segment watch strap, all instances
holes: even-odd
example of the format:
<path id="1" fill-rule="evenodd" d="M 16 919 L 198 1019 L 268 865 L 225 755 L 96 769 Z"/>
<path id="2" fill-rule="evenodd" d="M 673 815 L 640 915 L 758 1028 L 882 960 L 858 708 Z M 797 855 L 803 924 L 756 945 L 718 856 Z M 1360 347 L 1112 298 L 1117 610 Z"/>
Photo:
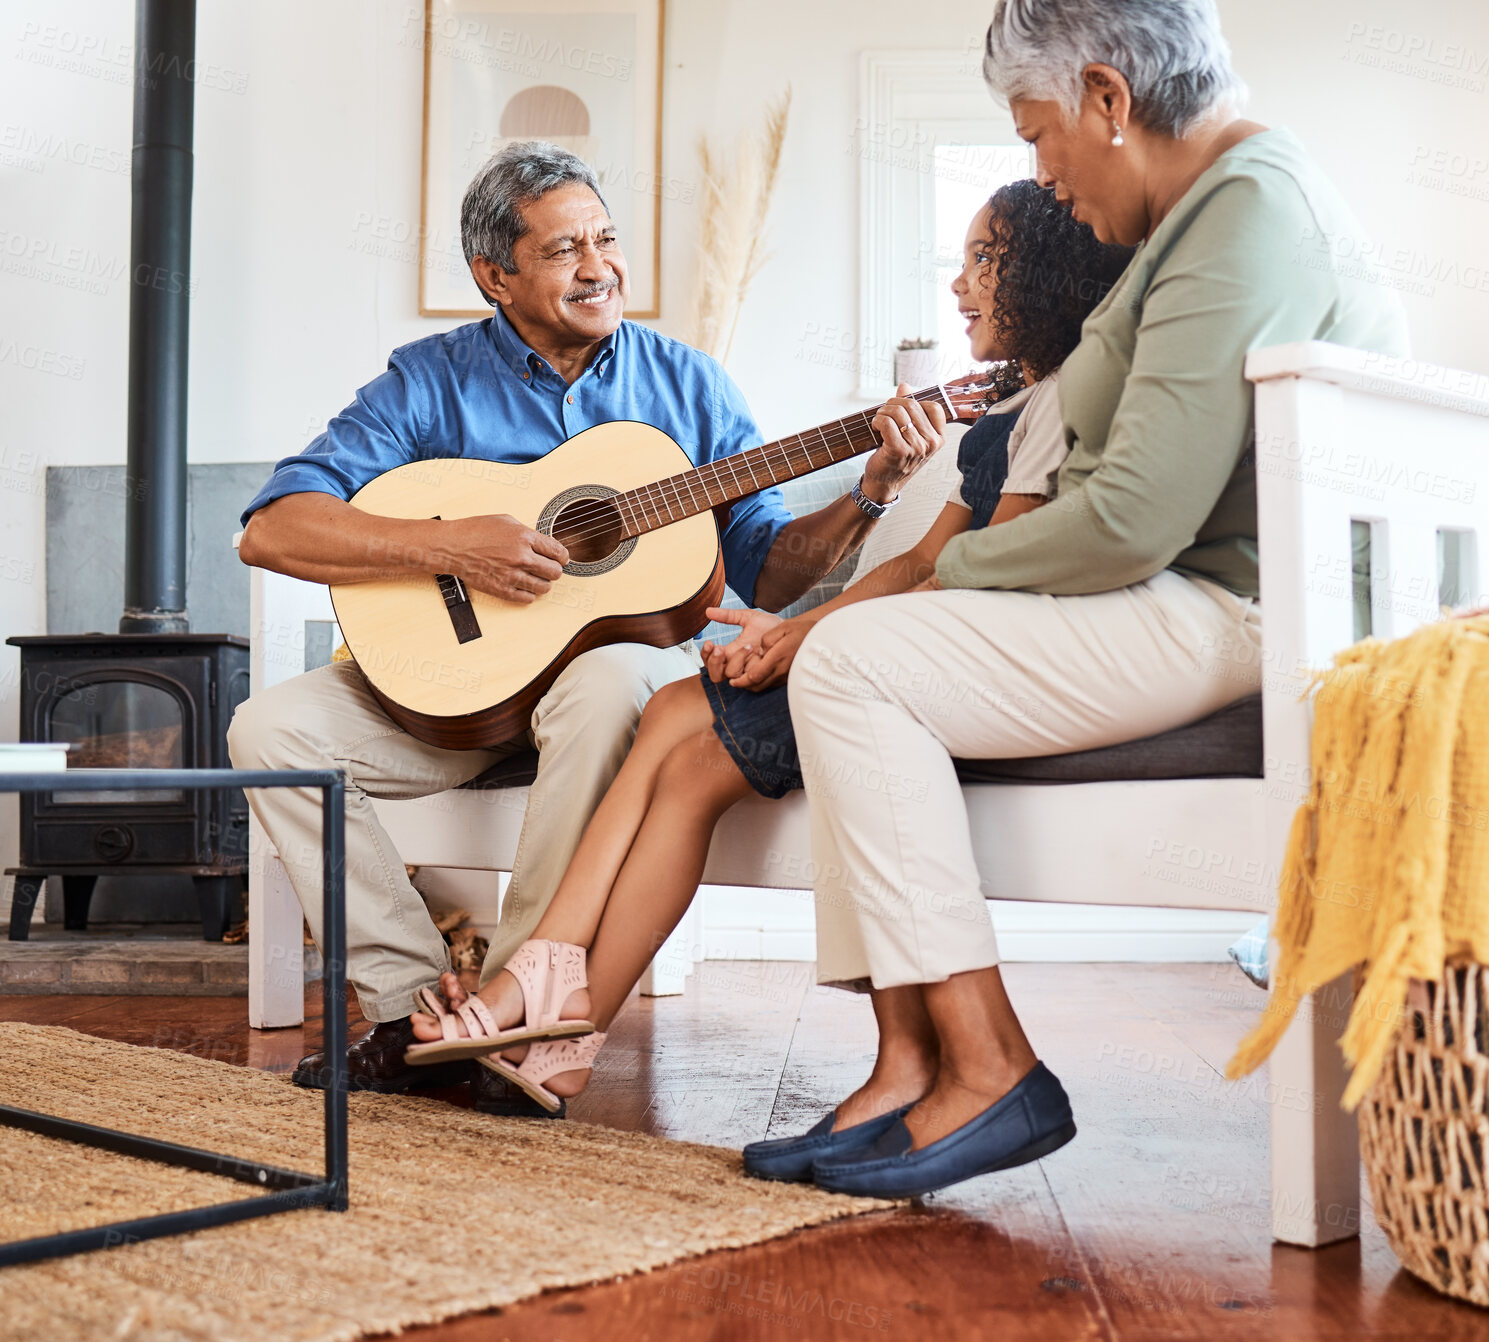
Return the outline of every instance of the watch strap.
<path id="1" fill-rule="evenodd" d="M 897 495 L 886 503 L 880 503 L 868 498 L 862 491 L 862 478 L 853 485 L 850 497 L 859 510 L 871 519 L 878 520 L 898 504 L 900 495 Z"/>

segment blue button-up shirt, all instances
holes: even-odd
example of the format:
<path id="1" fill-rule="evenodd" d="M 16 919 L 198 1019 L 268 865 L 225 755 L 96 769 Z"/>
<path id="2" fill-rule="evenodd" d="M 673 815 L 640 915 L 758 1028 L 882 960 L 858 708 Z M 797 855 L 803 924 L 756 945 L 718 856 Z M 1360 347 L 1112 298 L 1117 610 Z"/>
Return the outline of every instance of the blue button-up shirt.
<path id="1" fill-rule="evenodd" d="M 377 475 L 411 461 L 455 456 L 520 464 L 533 461 L 583 429 L 609 422 L 633 419 L 661 429 L 698 465 L 760 444 L 759 432 L 742 394 L 716 361 L 687 345 L 625 320 L 607 340 L 583 374 L 570 386 L 521 339 L 499 308 L 491 318 L 402 346 L 391 354 L 387 371 L 359 390 L 355 399 L 301 454 L 284 458 L 243 514 L 243 521 L 275 498 L 299 492 L 321 492 L 348 499 Z M 776 489 L 735 502 L 722 542 L 728 584 L 747 605 L 752 604 L 758 574 L 767 554 L 790 515 Z"/>

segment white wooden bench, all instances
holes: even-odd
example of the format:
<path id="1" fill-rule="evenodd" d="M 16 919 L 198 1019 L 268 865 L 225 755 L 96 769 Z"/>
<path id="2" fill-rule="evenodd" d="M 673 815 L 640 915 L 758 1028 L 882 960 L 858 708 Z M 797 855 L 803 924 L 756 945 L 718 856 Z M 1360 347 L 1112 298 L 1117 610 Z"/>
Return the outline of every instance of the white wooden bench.
<path id="1" fill-rule="evenodd" d="M 1374 634 L 1393 638 L 1437 617 L 1444 596 L 1468 599 L 1489 590 L 1489 378 L 1314 342 L 1256 351 L 1245 370 L 1256 386 L 1256 434 L 1262 595 L 1264 776 L 1073 783 L 970 783 L 964 787 L 979 860 L 999 877 L 995 899 L 1266 912 L 1274 905 L 1277 871 L 1292 813 L 1306 791 L 1311 713 L 1299 697 L 1310 670 L 1356 639 L 1357 540 L 1367 526 L 1371 540 L 1369 616 Z M 1354 1120 L 1338 1108 L 1345 1075 L 1336 1042 L 1351 998 L 1343 979 L 1306 1006 L 1271 1059 L 1273 1232 L 1278 1241 L 1314 1246 L 1353 1235 L 1358 1229 L 1358 1154 Z M 526 788 L 454 791 L 417 801 L 375 803 L 406 862 L 437 867 L 510 871 L 526 801 Z M 255 824 L 250 899 L 250 1023 L 262 1029 L 301 1022 L 300 910 L 279 862 Z M 713 884 L 775 888 L 809 886 L 810 850 L 804 800 L 799 793 L 778 804 L 750 798 L 729 811 L 713 839 L 704 879 Z M 254 692 L 303 670 L 306 621 L 334 620 L 325 589 L 256 569 L 252 601 L 252 671 Z M 696 912 L 658 957 L 644 990 L 678 992 L 690 962 L 685 947 L 702 942 Z M 1445 533 L 1449 573 L 1446 586 L 1439 572 Z"/>

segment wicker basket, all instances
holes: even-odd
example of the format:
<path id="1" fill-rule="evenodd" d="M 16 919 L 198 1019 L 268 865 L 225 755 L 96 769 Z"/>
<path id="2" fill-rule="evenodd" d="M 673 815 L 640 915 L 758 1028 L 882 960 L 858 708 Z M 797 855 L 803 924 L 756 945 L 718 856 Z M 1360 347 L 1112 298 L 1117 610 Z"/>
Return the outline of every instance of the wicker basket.
<path id="1" fill-rule="evenodd" d="M 1489 1175 L 1485 1168 L 1489 1143 L 1489 967 L 1449 963 L 1440 984 L 1413 984 L 1407 1019 L 1393 1053 L 1359 1108 L 1360 1145 L 1369 1180 L 1376 1218 L 1401 1263 L 1414 1275 L 1446 1294 L 1489 1308 Z"/>

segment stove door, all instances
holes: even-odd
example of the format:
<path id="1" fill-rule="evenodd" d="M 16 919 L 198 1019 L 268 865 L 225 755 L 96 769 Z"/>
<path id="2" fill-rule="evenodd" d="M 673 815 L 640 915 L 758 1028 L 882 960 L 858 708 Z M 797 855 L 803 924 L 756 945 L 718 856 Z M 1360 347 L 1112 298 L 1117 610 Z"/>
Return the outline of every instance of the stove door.
<path id="1" fill-rule="evenodd" d="M 143 658 L 138 665 L 91 665 L 81 659 L 62 659 L 30 677 L 37 694 L 30 711 L 36 739 L 70 742 L 68 769 L 198 767 L 200 720 L 193 697 L 206 698 L 207 659 L 183 658 L 154 670 Z M 65 783 L 52 792 L 31 794 L 22 800 L 22 864 L 60 870 L 118 866 L 193 866 L 205 861 L 208 793 L 129 788 L 90 792 L 66 789 Z"/>
<path id="2" fill-rule="evenodd" d="M 67 768 L 185 768 L 183 705 L 176 695 L 156 685 L 133 680 L 111 679 L 83 685 L 56 699 L 50 707 L 46 740 L 71 743 Z M 179 791 L 124 789 L 103 791 L 55 791 L 50 795 L 54 804 L 103 805 L 127 803 L 179 803 L 184 795 Z"/>

